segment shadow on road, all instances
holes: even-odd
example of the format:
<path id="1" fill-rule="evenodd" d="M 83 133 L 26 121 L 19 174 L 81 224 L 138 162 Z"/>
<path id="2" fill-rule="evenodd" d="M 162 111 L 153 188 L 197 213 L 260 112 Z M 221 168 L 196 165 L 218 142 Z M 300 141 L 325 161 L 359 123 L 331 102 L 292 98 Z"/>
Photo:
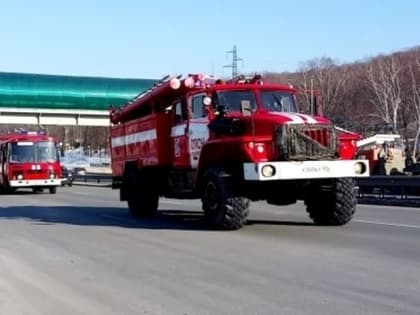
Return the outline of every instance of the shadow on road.
<path id="1" fill-rule="evenodd" d="M 127 209 L 115 207 L 96 207 L 62 206 L 40 207 L 34 206 L 12 206 L 0 208 L 0 220 L 29 220 L 36 224 L 50 225 L 55 224 L 65 224 L 85 226 L 102 226 L 147 229 L 186 230 L 208 231 L 213 229 L 207 225 L 201 211 L 189 211 L 165 209 L 159 211 L 157 216 L 153 218 L 144 218 L 136 219 L 131 217 L 128 213 Z M 304 222 L 277 221 L 259 220 L 249 220 L 247 225 L 273 225 L 296 226 L 307 226 L 313 224 Z"/>
<path id="2" fill-rule="evenodd" d="M 247 223 L 247 225 L 267 225 L 286 226 L 314 226 L 314 223 L 308 222 L 287 221 L 282 221 L 260 220 L 248 220 Z"/>
<path id="3" fill-rule="evenodd" d="M 146 218 L 136 219 L 131 217 L 128 213 L 126 209 L 115 207 L 91 207 L 69 206 L 35 207 L 37 206 L 12 206 L 0 208 L 0 220 L 30 220 L 38 224 L 44 224 L 48 225 L 55 224 L 65 224 L 87 226 L 103 226 L 131 228 L 156 229 L 200 230 L 208 230 L 203 221 L 203 217 L 201 212 L 191 212 L 175 210 L 161 210 L 155 218 Z"/>

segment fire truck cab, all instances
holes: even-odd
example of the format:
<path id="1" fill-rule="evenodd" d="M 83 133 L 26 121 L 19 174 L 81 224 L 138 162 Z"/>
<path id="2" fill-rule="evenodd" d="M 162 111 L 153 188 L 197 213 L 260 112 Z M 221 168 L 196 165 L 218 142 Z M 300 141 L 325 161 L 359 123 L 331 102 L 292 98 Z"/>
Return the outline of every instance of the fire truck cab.
<path id="1" fill-rule="evenodd" d="M 24 131 L 17 133 L 13 133 L 0 135 L 0 186 L 3 190 L 10 191 L 14 191 L 19 188 L 30 188 L 35 192 L 41 191 L 45 188 L 48 188 L 51 194 L 55 194 L 57 186 L 61 186 L 62 178 L 58 151 L 56 145 L 55 139 L 47 135 L 43 132 L 29 132 Z"/>
<path id="2" fill-rule="evenodd" d="M 324 117 L 299 114 L 295 98 L 296 90 L 291 86 L 265 83 L 259 76 L 225 82 L 202 75 L 189 75 L 185 77 L 165 77 L 149 90 L 142 93 L 121 108 L 110 108 L 111 130 L 111 148 L 113 187 L 120 189 L 121 200 L 127 200 L 130 213 L 135 217 L 153 215 L 157 211 L 159 196 L 178 198 L 201 198 L 205 217 L 212 226 L 228 229 L 238 229 L 244 225 L 249 212 L 250 200 L 263 200 L 276 205 L 287 205 L 303 199 L 309 214 L 316 224 L 341 225 L 351 220 L 355 211 L 356 201 L 353 177 L 369 175 L 369 166 L 366 160 L 341 159 L 340 146 L 333 124 Z"/>

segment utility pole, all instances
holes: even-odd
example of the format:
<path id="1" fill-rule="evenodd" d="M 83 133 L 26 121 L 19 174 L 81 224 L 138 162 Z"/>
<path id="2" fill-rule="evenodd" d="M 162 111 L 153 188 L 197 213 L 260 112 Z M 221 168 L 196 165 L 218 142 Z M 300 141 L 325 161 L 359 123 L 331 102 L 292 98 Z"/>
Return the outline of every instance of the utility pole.
<path id="1" fill-rule="evenodd" d="M 237 77 L 238 73 L 238 61 L 243 61 L 243 59 L 238 57 L 236 45 L 234 45 L 233 50 L 227 51 L 228 54 L 232 54 L 232 63 L 223 67 L 228 68 L 232 68 L 232 78 L 233 78 Z"/>

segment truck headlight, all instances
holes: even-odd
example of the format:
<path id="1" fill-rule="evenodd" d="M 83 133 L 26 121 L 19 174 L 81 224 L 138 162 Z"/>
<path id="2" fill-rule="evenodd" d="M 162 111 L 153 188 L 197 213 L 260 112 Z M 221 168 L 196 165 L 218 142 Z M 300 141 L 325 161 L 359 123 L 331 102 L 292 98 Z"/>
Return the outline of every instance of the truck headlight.
<path id="1" fill-rule="evenodd" d="M 262 175 L 265 177 L 271 177 L 275 175 L 275 168 L 271 165 L 264 165 L 261 170 Z"/>
<path id="2" fill-rule="evenodd" d="M 51 173 L 49 177 L 51 178 L 49 179 L 54 179 L 55 178 L 55 174 L 53 173 Z"/>
<path id="3" fill-rule="evenodd" d="M 18 180 L 23 180 L 23 175 L 22 174 L 18 174 L 17 177 Z"/>
<path id="4" fill-rule="evenodd" d="M 360 162 L 358 162 L 354 164 L 354 170 L 356 174 L 361 175 L 359 174 L 363 174 L 365 173 L 367 169 L 364 163 Z"/>

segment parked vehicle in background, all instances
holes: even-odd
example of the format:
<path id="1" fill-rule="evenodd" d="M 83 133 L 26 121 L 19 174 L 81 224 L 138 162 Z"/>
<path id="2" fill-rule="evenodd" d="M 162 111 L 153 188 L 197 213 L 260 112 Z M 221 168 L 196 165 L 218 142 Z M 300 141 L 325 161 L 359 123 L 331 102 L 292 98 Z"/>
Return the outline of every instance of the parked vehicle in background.
<path id="1" fill-rule="evenodd" d="M 63 164 L 61 168 L 62 170 L 62 175 L 63 179 L 62 186 L 69 185 L 67 186 L 72 186 L 75 179 L 75 177 L 80 176 L 86 175 L 86 169 L 82 167 L 73 167 L 64 165 Z"/>
<path id="2" fill-rule="evenodd" d="M 400 135 L 390 134 L 376 134 L 376 135 L 362 139 L 357 142 L 357 157 L 361 159 L 366 159 L 369 161 L 370 169 L 372 175 L 393 175 L 402 174 L 404 167 L 404 163 L 405 157 L 404 157 L 402 145 L 399 144 L 400 140 Z M 383 167 L 380 164 L 380 151 L 384 149 L 387 151 Z M 381 172 L 380 168 L 385 168 Z"/>
<path id="3" fill-rule="evenodd" d="M 320 115 L 300 114 L 295 99 L 296 89 L 288 85 L 271 84 L 263 81 L 260 76 L 249 78 L 242 77 L 226 82 L 199 74 L 182 77 L 166 77 L 149 90 L 142 93 L 121 108 L 110 108 L 111 130 L 111 152 L 113 187 L 120 189 L 120 200 L 127 200 L 130 213 L 135 217 L 155 215 L 158 207 L 159 196 L 178 198 L 201 198 L 205 217 L 210 225 L 226 229 L 239 229 L 246 223 L 251 200 L 265 200 L 269 203 L 280 206 L 294 203 L 299 199 L 305 202 L 307 212 L 317 225 L 344 225 L 352 219 L 356 208 L 356 197 L 354 177 L 369 176 L 369 166 L 367 160 L 353 160 L 353 153 L 339 145 L 339 138 L 331 121 Z"/>
<path id="4" fill-rule="evenodd" d="M 74 178 L 73 175 L 73 170 L 69 168 L 65 167 L 67 166 L 62 165 L 61 168 L 63 181 L 62 182 L 62 186 L 69 185 L 67 186 L 72 186 Z"/>
<path id="5" fill-rule="evenodd" d="M 13 191 L 19 188 L 30 188 L 35 192 L 42 191 L 45 187 L 51 194 L 55 194 L 57 188 L 63 181 L 60 161 L 55 139 L 47 135 L 43 132 L 32 132 L 22 131 L 18 133 L 12 133 L 0 135 L 0 187 L 4 190 L 9 191 Z"/>

